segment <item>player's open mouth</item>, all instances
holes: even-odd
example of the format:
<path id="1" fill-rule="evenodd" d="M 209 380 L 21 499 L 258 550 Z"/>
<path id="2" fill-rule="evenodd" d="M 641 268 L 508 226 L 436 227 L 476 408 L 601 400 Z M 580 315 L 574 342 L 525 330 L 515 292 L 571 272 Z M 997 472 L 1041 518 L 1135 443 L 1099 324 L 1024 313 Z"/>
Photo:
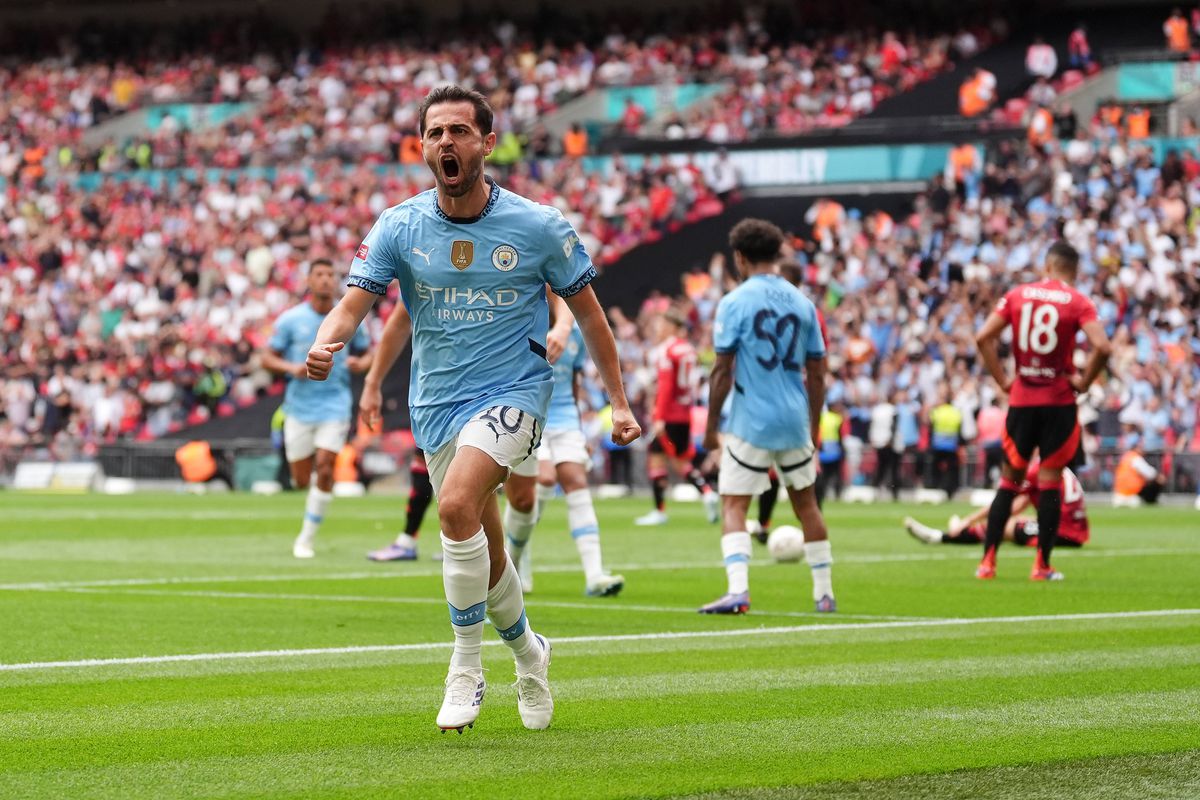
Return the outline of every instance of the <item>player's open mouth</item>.
<path id="1" fill-rule="evenodd" d="M 460 166 L 457 158 L 451 155 L 443 155 L 441 158 L 441 165 L 444 178 L 448 181 L 452 182 L 457 180 L 460 175 Z"/>

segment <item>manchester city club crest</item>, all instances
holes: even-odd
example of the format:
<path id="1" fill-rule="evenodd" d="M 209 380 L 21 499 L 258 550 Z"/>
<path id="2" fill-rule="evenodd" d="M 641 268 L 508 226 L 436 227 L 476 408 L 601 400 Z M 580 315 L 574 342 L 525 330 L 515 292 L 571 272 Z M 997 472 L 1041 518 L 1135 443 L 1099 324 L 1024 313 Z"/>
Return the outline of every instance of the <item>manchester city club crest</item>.
<path id="1" fill-rule="evenodd" d="M 503 272 L 507 272 L 513 270 L 517 265 L 519 261 L 519 256 L 514 247 L 505 244 L 497 247 L 492 254 L 492 262 L 495 268 Z"/>

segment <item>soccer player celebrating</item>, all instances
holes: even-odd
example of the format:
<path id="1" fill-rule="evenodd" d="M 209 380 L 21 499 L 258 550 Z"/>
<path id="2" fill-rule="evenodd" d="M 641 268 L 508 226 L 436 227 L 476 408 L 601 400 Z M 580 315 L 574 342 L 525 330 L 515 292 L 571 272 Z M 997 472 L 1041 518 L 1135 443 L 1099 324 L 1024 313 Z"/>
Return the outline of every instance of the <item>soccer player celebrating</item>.
<path id="1" fill-rule="evenodd" d="M 719 498 L 692 460 L 696 453 L 691 438 L 692 409 L 694 405 L 696 350 L 686 337 L 687 322 L 679 311 L 671 307 L 655 321 L 656 346 L 652 354 L 657 367 L 657 387 L 653 418 L 653 437 L 648 446 L 647 467 L 652 486 L 655 508 L 634 521 L 639 526 L 664 525 L 669 520 L 665 510 L 665 498 L 668 485 L 668 464 L 700 491 L 710 523 L 716 522 L 719 514 Z"/>
<path id="2" fill-rule="evenodd" d="M 371 365 L 370 355 L 354 355 L 337 365 L 325 383 L 309 381 L 304 359 L 320 325 L 334 306 L 336 278 L 332 263 L 327 259 L 316 259 L 310 265 L 307 277 L 308 300 L 289 309 L 279 316 L 262 360 L 266 369 L 289 376 L 284 403 L 285 420 L 283 429 L 286 452 L 293 485 L 299 489 L 309 488 L 301 531 L 292 545 L 295 558 L 313 558 L 315 539 L 332 498 L 334 463 L 348 436 L 352 413 L 351 372 L 365 372 Z M 360 353 L 368 348 L 369 341 L 364 331 L 358 331 L 350 341 L 351 352 Z"/>
<path id="3" fill-rule="evenodd" d="M 818 613 L 836 611 L 831 579 L 832 558 L 826 527 L 815 497 L 816 466 L 812 434 L 823 406 L 826 352 L 814 306 L 801 292 L 778 275 L 775 267 L 784 236 L 778 227 L 763 220 L 745 219 L 732 228 L 730 239 L 736 266 L 745 281 L 719 301 L 714 328 L 714 346 L 717 356 L 710 380 L 710 408 L 721 408 L 732 388 L 734 395 L 723 441 L 718 436 L 718 414 L 709 415 L 704 446 L 720 461 L 719 486 L 723 519 L 722 547 L 728 580 L 727 594 L 700 609 L 701 613 L 728 614 L 745 613 L 750 607 L 748 567 L 752 547 L 745 520 L 751 497 L 766 490 L 772 465 L 786 488 L 805 535 L 804 551 L 813 576 L 813 595 Z"/>
<path id="4" fill-rule="evenodd" d="M 443 579 L 455 644 L 436 724 L 443 730 L 473 727 L 486 691 L 480 653 L 485 615 L 512 651 L 516 662 L 518 707 L 524 726 L 537 730 L 549 726 L 554 708 L 547 677 L 551 654 L 550 642 L 534 632 L 526 617 L 519 578 L 505 553 L 499 507 L 493 494 L 512 469 L 534 453 L 542 430 L 553 382 L 544 344 L 549 327 L 545 284 L 567 300 L 613 402 L 613 440 L 625 445 L 641 435 L 624 392 L 615 342 L 590 283 L 597 273 L 573 229 L 558 211 L 505 191 L 483 173 L 483 160 L 495 147 L 491 108 L 480 94 L 453 85 L 435 88 L 422 103 L 418 119 L 424 157 L 437 186 L 385 211 L 356 253 L 347 282 L 350 288 L 323 324 L 307 357 L 310 378 L 327 376 L 337 353 L 394 278 L 412 318 L 412 385 L 410 401 L 414 438 L 426 453 L 431 483 L 438 499 L 443 552 Z"/>
<path id="5" fill-rule="evenodd" d="M 595 597 L 614 596 L 624 587 L 624 576 L 607 574 L 603 569 L 599 525 L 587 481 L 587 468 L 590 458 L 575 395 L 577 380 L 587 359 L 583 339 L 578 327 L 573 327 L 561 357 L 554 364 L 554 384 L 544 434 L 538 451 L 539 481 L 544 488 L 552 489 L 556 483 L 562 486 L 567 504 L 570 533 L 578 551 L 584 571 L 587 595 Z M 528 533 L 523 540 L 513 536 L 506 526 L 510 559 L 517 562 L 524 586 L 530 586 L 532 579 L 529 563 Z"/>
<path id="6" fill-rule="evenodd" d="M 1024 477 L 1036 450 L 1040 457 L 1037 475 L 1038 554 L 1031 572 L 1032 581 L 1061 580 L 1064 575 L 1051 567 L 1051 554 L 1058 537 L 1063 499 L 1063 469 L 1074 459 L 1080 440 L 1075 394 L 1086 392 L 1106 364 L 1112 348 L 1092 302 L 1073 288 L 1080 256 L 1069 244 L 1058 242 L 1049 247 L 1045 262 L 1046 279 L 1009 290 L 986 320 L 976 339 L 981 359 L 1002 390 L 1009 393 L 1009 404 L 1002 441 L 1005 453 L 1001 483 L 988 514 L 983 558 L 975 574 L 980 579 L 995 578 L 996 554 Z M 1002 331 L 1012 327 L 1012 350 L 1016 368 L 1016 379 L 1010 379 L 999 359 L 997 344 Z M 1081 329 L 1093 347 L 1082 374 L 1074 372 L 1073 357 L 1077 334 Z"/>
<path id="7" fill-rule="evenodd" d="M 1064 467 L 1061 497 L 1060 525 L 1055 546 L 1081 547 L 1089 540 L 1089 528 L 1083 489 L 1078 479 L 1070 469 Z M 910 517 L 905 518 L 904 525 L 909 534 L 925 544 L 981 544 L 985 539 L 988 510 L 985 506 L 963 520 L 956 516 L 950 518 L 947 530 L 940 530 L 924 525 Z M 1038 467 L 1036 463 L 1031 465 L 1012 507 L 1012 514 L 1005 526 L 1003 539 L 1024 546 L 1037 546 L 1039 531 L 1036 517 L 1031 515 L 1021 516 L 1021 512 L 1031 506 L 1036 509 L 1039 503 Z"/>

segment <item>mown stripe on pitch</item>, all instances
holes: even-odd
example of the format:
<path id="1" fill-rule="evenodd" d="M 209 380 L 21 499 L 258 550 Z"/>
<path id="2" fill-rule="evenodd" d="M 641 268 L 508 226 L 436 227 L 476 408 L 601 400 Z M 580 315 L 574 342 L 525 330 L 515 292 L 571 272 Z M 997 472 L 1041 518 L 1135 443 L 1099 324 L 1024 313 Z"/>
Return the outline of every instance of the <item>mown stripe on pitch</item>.
<path id="1" fill-rule="evenodd" d="M 573 644 L 745 637 L 785 634 L 800 634 L 907 628 L 927 628 L 1006 624 L 1036 624 L 1052 622 L 1130 619 L 1200 615 L 1200 608 L 1134 611 L 941 619 L 819 624 L 711 631 L 689 631 L 561 637 L 554 638 L 555 644 Z M 0 664 L 0 672 L 138 665 L 183 662 L 270 658 L 291 658 L 315 655 L 441 650 L 451 647 L 449 642 L 307 648 L 184 654 Z M 498 646 L 504 643 L 497 641 L 485 641 L 484 646 Z"/>
<path id="2" fill-rule="evenodd" d="M 1013 656 L 912 659 L 898 662 L 844 663 L 807 666 L 804 670 L 773 667 L 731 670 L 673 671 L 553 680 L 555 698 L 567 702 L 615 701 L 659 697 L 771 691 L 802 688 L 910 685 L 993 678 L 1008 679 L 1024 675 L 1055 675 L 1129 670 L 1154 671 L 1200 663 L 1200 645 L 1035 653 Z M 81 708 L 0 713 L 0 728 L 9 739 L 52 738 L 157 729 L 215 727 L 240 719 L 266 722 L 376 715 L 384 708 L 389 713 L 420 712 L 436 702 L 436 685 L 427 691 L 389 690 L 295 693 L 281 688 L 281 693 L 264 696 L 184 700 Z M 490 689 L 492 696 L 509 694 L 504 686 Z"/>

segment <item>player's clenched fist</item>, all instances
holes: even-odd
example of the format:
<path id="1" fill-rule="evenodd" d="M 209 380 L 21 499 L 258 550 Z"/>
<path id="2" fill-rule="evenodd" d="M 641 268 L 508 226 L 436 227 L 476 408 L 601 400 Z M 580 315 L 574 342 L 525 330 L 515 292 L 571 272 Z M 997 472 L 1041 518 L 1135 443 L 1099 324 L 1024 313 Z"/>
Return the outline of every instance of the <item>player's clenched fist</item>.
<path id="1" fill-rule="evenodd" d="M 333 364 L 333 354 L 344 348 L 344 342 L 335 342 L 315 345 L 309 350 L 306 362 L 307 373 L 310 380 L 322 381 L 329 377 Z"/>
<path id="2" fill-rule="evenodd" d="M 614 409 L 612 419 L 613 424 L 612 441 L 616 444 L 624 446 L 629 444 L 641 436 L 641 429 L 632 413 L 629 409 L 618 410 Z"/>

